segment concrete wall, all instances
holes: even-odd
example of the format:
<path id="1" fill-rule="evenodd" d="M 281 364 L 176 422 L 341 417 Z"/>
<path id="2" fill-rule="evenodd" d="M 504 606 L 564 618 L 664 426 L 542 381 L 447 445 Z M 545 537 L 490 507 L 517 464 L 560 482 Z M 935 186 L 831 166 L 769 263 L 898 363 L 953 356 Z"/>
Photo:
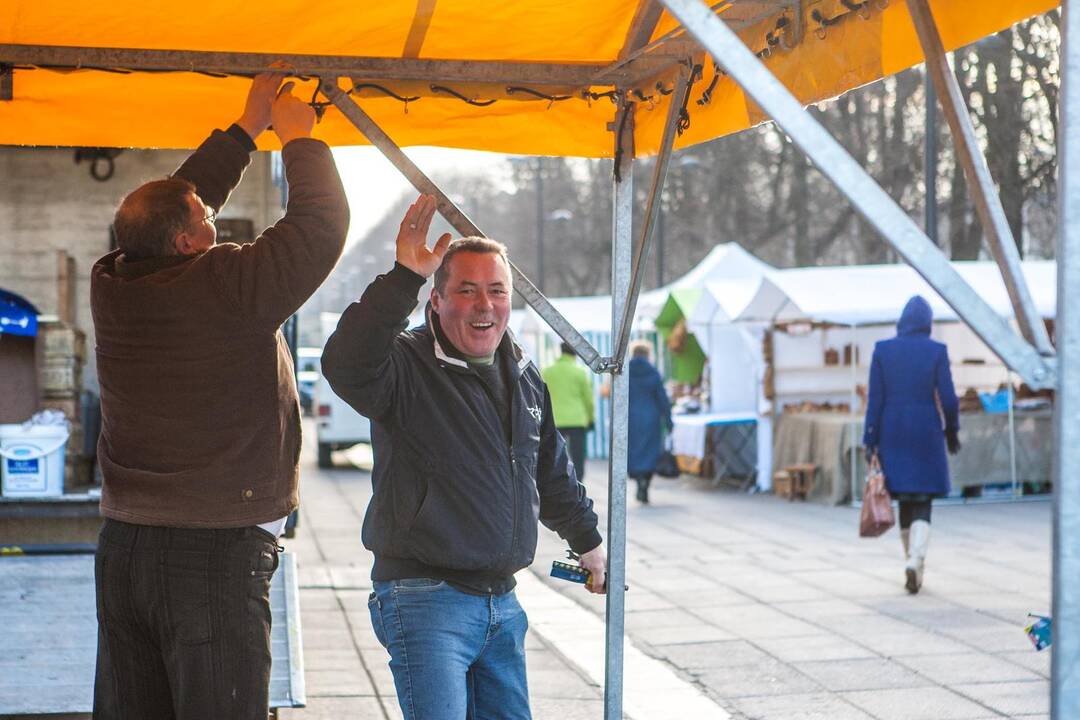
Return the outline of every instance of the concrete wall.
<path id="1" fill-rule="evenodd" d="M 88 162 L 74 164 L 74 148 L 28 148 L 0 147 L 0 287 L 25 296 L 44 314 L 57 314 L 57 250 L 65 250 L 76 259 L 76 325 L 87 333 L 88 360 L 84 372 L 84 387 L 97 391 L 97 380 L 93 330 L 89 304 L 89 272 L 94 262 L 109 250 L 109 228 L 115 208 L 126 194 L 145 181 L 166 176 L 182 162 L 187 153 L 172 151 L 125 151 L 115 159 L 115 175 L 104 183 L 91 178 Z M 257 233 L 281 217 L 280 191 L 273 185 L 271 153 L 256 153 L 243 181 L 222 213 L 222 217 L 251 218 Z"/>

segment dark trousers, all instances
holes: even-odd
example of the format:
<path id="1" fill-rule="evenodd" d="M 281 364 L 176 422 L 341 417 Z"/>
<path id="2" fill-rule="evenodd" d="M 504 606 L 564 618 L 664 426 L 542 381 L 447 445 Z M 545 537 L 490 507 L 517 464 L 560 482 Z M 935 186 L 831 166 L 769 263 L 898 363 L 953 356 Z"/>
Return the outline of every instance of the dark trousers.
<path id="1" fill-rule="evenodd" d="M 585 473 L 586 447 L 586 441 L 587 429 L 580 427 L 558 428 L 565 440 L 568 447 L 568 452 L 577 472 L 577 480 L 583 481 Z"/>
<path id="2" fill-rule="evenodd" d="M 268 691 L 271 665 L 269 585 L 278 564 L 277 540 L 269 533 L 256 527 L 229 529 L 182 529 L 134 525 L 107 519 L 100 533 L 95 565 L 98 629 L 98 644 L 93 717 L 97 720 L 179 720 L 197 719 L 266 720 L 268 713 Z"/>

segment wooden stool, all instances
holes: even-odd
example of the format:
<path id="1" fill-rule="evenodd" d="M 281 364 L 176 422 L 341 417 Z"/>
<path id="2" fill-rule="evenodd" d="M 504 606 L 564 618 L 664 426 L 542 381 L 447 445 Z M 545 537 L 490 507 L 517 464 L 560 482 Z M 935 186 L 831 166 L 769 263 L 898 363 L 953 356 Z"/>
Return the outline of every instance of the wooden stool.
<path id="1" fill-rule="evenodd" d="M 774 493 L 777 497 L 783 497 L 791 500 L 793 491 L 793 483 L 792 476 L 787 471 L 779 471 L 773 474 L 773 480 L 772 484 Z"/>
<path id="2" fill-rule="evenodd" d="M 791 480 L 791 490 L 788 499 L 793 500 L 797 497 L 805 501 L 813 488 L 816 476 L 816 464 L 810 463 L 804 463 L 786 466 L 784 472 L 790 476 Z"/>

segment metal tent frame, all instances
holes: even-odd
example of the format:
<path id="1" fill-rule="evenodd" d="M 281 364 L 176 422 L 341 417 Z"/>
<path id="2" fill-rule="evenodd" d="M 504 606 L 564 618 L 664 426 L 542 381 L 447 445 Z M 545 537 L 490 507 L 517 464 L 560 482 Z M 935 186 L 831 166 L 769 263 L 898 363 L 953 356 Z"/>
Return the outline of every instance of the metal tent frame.
<path id="1" fill-rule="evenodd" d="M 612 249 L 612 355 L 604 358 L 548 301 L 525 275 L 512 266 L 515 289 L 577 352 L 594 372 L 613 375 L 607 550 L 609 557 L 606 652 L 605 719 L 622 718 L 628 380 L 622 371 L 632 321 L 647 262 L 660 197 L 679 122 L 680 100 L 693 82 L 692 57 L 706 53 L 772 118 L 894 249 L 925 278 L 1001 359 L 1033 388 L 1056 387 L 1054 590 L 1055 626 L 1052 716 L 1058 720 L 1080 717 L 1080 674 L 1072 672 L 1080 652 L 1080 457 L 1080 384 L 1063 371 L 1080 363 L 1080 187 L 1080 145 L 1072 140 L 1080 130 L 1080 46 L 1069 41 L 1080 36 L 1080 12 L 1070 12 L 1075 2 L 1065 1 L 1060 153 L 1059 282 L 1057 357 L 1019 271 L 1019 258 L 984 159 L 978 153 L 971 122 L 951 72 L 927 0 L 907 0 L 938 97 L 944 109 L 993 254 L 1000 266 L 1023 337 L 1019 335 L 964 282 L 933 242 L 810 114 L 706 2 L 699 0 L 640 0 L 618 59 L 609 64 L 507 62 L 346 57 L 43 46 L 0 44 L 0 102 L 18 93 L 12 66 L 121 69 L 150 71 L 191 71 L 251 76 L 276 61 L 284 60 L 295 75 L 320 77 L 320 92 L 376 146 L 419 191 L 435 195 L 439 212 L 463 236 L 483 233 L 403 152 L 340 85 L 352 78 L 489 84 L 528 83 L 538 88 L 610 86 L 618 107 L 611 125 L 615 158 Z M 632 242 L 634 89 L 658 81 L 674 82 L 664 132 L 636 245 Z M 685 28 L 649 42 L 665 7 Z M 761 6 L 802 8 L 802 0 L 774 0 Z M 802 35 L 803 14 L 798 12 L 792 33 Z"/>

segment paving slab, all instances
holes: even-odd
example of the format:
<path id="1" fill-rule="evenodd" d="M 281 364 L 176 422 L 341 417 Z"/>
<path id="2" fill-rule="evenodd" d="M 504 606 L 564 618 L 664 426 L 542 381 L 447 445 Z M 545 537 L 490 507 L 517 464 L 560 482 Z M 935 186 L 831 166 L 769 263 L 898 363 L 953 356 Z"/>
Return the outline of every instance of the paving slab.
<path id="1" fill-rule="evenodd" d="M 952 686 L 965 683 L 1003 683 L 1030 682 L 1042 680 L 1037 674 L 1003 657 L 974 652 L 954 654 L 917 656 L 908 656 L 895 659 L 898 663 L 916 672 L 941 684 Z"/>
<path id="2" fill-rule="evenodd" d="M 933 687 L 883 690 L 863 690 L 841 694 L 844 699 L 866 711 L 879 720 L 979 720 L 995 716 L 994 711 L 945 688 Z"/>
<path id="3" fill-rule="evenodd" d="M 741 699 L 733 701 L 733 708 L 748 720 L 876 720 L 871 715 L 835 695 L 824 693 L 810 693 Z"/>
<path id="4" fill-rule="evenodd" d="M 812 662 L 803 662 L 793 663 L 794 667 L 817 682 L 828 691 L 838 692 L 856 690 L 922 687 L 927 685 L 931 682 L 893 660 L 881 658 L 860 658 Z"/>
<path id="5" fill-rule="evenodd" d="M 1010 683 L 990 682 L 955 685 L 954 689 L 961 694 L 997 711 L 1008 717 L 1025 716 L 1033 714 L 1048 715 L 1050 710 L 1050 690 L 1049 681 L 1039 680 Z"/>

